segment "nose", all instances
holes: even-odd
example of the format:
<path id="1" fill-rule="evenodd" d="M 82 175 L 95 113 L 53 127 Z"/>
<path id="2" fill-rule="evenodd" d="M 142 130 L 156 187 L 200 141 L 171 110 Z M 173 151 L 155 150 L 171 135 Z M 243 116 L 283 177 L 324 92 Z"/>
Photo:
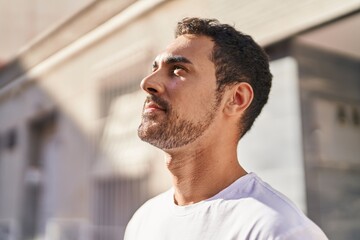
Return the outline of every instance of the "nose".
<path id="1" fill-rule="evenodd" d="M 164 90 L 164 86 L 160 80 L 159 79 L 160 76 L 155 72 L 147 76 L 143 79 L 142 80 L 140 84 L 140 87 L 146 92 L 153 95 L 157 95 L 161 94 Z"/>

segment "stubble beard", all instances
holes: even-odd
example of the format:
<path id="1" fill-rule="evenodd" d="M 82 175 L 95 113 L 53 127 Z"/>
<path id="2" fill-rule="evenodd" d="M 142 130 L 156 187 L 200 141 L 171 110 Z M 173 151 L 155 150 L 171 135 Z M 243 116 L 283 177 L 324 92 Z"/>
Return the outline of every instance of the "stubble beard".
<path id="1" fill-rule="evenodd" d="M 185 119 L 181 119 L 178 113 L 173 109 L 169 103 L 164 104 L 166 107 L 165 116 L 160 117 L 158 116 L 143 114 L 141 123 L 138 129 L 138 135 L 140 139 L 153 145 L 163 150 L 179 148 L 189 144 L 193 142 L 201 136 L 208 128 L 213 121 L 220 103 L 222 96 L 216 95 L 214 103 L 212 105 L 201 121 L 194 122 Z M 165 102 L 157 97 L 151 97 L 153 101 L 159 104 Z"/>

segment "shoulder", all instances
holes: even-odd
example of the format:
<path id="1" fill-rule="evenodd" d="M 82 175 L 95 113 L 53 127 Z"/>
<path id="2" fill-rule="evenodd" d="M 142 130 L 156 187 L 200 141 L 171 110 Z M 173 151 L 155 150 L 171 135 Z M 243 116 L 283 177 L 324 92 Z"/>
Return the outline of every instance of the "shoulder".
<path id="1" fill-rule="evenodd" d="M 279 240 L 288 239 L 326 239 L 326 237 L 317 237 L 320 236 L 325 236 L 318 226 L 314 223 L 291 201 L 285 196 L 263 181 L 255 173 L 251 173 L 239 179 L 226 189 L 219 193 L 213 200 L 212 209 L 217 214 L 214 216 L 220 216 L 223 226 L 236 226 L 233 231 L 236 236 L 238 235 L 245 239 L 275 239 Z"/>
<path id="2" fill-rule="evenodd" d="M 242 189 L 241 193 L 239 192 L 237 196 L 239 201 L 243 201 L 247 202 L 244 204 L 247 217 L 247 222 L 251 222 L 250 228 L 255 232 L 259 233 L 265 239 L 327 239 L 325 235 L 319 227 L 314 223 L 290 200 L 285 196 L 263 181 L 259 177 L 252 173 L 252 176 L 247 183 L 245 188 Z M 242 214 L 244 214 L 244 209 L 242 209 Z"/>
<path id="3" fill-rule="evenodd" d="M 169 201 L 168 200 L 171 195 L 170 190 L 169 191 L 162 193 L 150 199 L 143 204 L 135 213 L 132 218 L 130 222 L 132 221 L 136 221 L 138 219 L 144 218 L 145 216 L 149 216 L 149 214 L 153 211 L 158 211 L 159 209 L 159 207 L 164 207 L 169 204 Z"/>
<path id="4" fill-rule="evenodd" d="M 302 211 L 288 198 L 284 195 L 259 178 L 256 174 L 252 174 L 251 178 L 244 190 L 241 197 L 253 199 L 253 201 L 257 203 L 256 205 L 269 211 L 268 213 L 272 213 L 275 215 L 279 214 L 281 216 L 292 218 L 298 218 L 302 219 L 306 217 Z"/>
<path id="5" fill-rule="evenodd" d="M 139 229 L 141 229 L 141 226 L 149 220 L 151 221 L 151 217 L 158 212 L 161 207 L 165 207 L 165 204 L 168 204 L 168 199 L 171 194 L 171 190 L 168 191 L 163 193 L 145 202 L 134 214 L 130 220 L 126 227 L 125 234 L 125 239 L 136 239 L 135 235 L 137 234 Z"/>

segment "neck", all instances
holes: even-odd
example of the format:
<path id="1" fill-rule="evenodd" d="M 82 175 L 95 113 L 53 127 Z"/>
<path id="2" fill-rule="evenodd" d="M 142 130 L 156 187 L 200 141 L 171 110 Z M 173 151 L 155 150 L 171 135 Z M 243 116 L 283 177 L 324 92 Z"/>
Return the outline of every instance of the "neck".
<path id="1" fill-rule="evenodd" d="M 237 158 L 236 150 L 237 144 L 223 145 L 228 147 L 213 146 L 188 148 L 185 150 L 171 151 L 167 151 L 166 157 L 167 167 L 172 175 L 175 192 L 175 203 L 179 205 L 189 205 L 212 197 L 242 176 L 246 174 L 246 172 L 240 165 Z"/>

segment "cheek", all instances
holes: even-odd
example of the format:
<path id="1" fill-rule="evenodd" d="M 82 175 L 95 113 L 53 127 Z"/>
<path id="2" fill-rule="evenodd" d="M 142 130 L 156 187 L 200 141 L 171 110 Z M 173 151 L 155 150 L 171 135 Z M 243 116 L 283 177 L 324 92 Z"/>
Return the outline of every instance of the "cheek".
<path id="1" fill-rule="evenodd" d="M 168 87 L 167 85 L 168 90 L 172 91 L 177 89 L 180 85 L 178 82 L 179 81 L 171 81 L 168 85 Z"/>

